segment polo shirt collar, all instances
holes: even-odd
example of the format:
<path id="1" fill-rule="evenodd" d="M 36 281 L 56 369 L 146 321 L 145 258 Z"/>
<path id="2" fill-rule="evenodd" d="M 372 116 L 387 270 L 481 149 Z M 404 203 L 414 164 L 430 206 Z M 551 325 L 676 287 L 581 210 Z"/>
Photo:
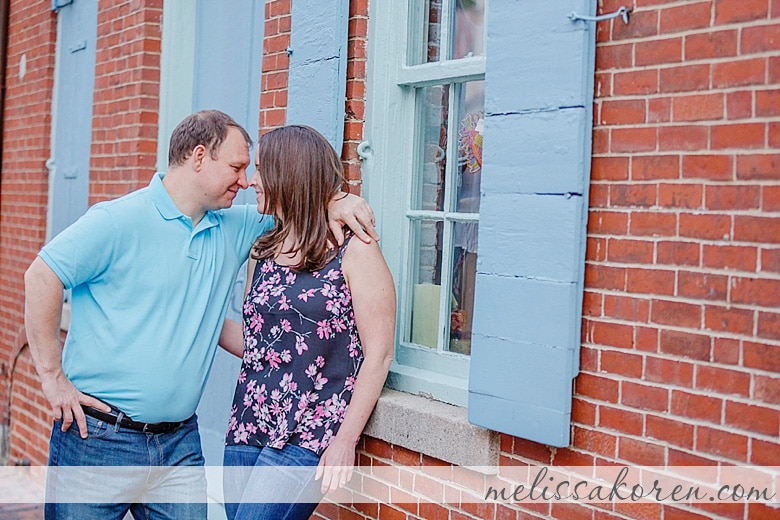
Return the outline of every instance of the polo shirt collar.
<path id="1" fill-rule="evenodd" d="M 157 172 L 152 178 L 149 185 L 151 199 L 163 218 L 167 220 L 173 220 L 184 216 L 182 212 L 177 207 L 164 186 L 162 181 L 165 174 L 162 172 Z"/>
<path id="2" fill-rule="evenodd" d="M 149 185 L 150 196 L 155 206 L 163 218 L 167 220 L 174 220 L 178 219 L 191 220 L 188 216 L 184 215 L 178 208 L 163 184 L 164 172 L 157 172 L 152 178 Z M 216 220 L 212 211 L 207 211 L 198 224 L 197 229 L 204 229 L 216 225 Z"/>

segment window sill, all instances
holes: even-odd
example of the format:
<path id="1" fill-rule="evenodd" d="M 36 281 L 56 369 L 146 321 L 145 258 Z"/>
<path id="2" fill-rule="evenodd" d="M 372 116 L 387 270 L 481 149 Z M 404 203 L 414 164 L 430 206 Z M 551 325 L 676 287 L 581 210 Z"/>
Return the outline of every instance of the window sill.
<path id="1" fill-rule="evenodd" d="M 468 466 L 480 472 L 494 474 L 498 471 L 499 434 L 468 423 L 466 408 L 451 405 L 423 397 L 385 388 L 364 431 L 368 436 L 460 466 Z"/>

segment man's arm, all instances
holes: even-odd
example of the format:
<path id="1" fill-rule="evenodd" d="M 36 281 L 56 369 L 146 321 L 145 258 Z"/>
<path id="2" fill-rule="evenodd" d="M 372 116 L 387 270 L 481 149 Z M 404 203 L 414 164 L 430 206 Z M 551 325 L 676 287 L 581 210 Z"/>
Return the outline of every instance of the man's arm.
<path id="1" fill-rule="evenodd" d="M 62 430 L 67 431 L 75 418 L 82 438 L 87 438 L 86 419 L 80 405 L 83 404 L 110 412 L 110 407 L 98 400 L 79 392 L 63 373 L 61 361 L 60 330 L 62 307 L 63 284 L 54 272 L 40 257 L 36 257 L 25 274 L 25 325 L 28 342 L 35 366 L 40 377 L 44 394 L 52 407 L 55 419 L 62 419 Z"/>
<path id="2" fill-rule="evenodd" d="M 328 203 L 328 218 L 329 226 L 340 246 L 344 241 L 343 225 L 349 227 L 360 240 L 366 243 L 379 240 L 379 236 L 374 228 L 375 222 L 373 211 L 364 198 L 348 193 L 339 193 Z"/>

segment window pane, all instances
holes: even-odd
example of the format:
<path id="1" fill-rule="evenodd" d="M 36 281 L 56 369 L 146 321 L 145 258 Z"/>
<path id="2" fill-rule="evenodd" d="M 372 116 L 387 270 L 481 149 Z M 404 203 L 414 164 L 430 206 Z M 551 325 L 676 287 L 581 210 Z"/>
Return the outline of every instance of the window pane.
<path id="1" fill-rule="evenodd" d="M 453 253 L 452 290 L 450 317 L 450 332 L 449 351 L 470 355 L 471 337 L 474 303 L 474 291 L 476 275 L 478 232 L 478 223 L 455 222 L 454 227 Z"/>
<path id="2" fill-rule="evenodd" d="M 414 283 L 412 289 L 410 336 L 408 340 L 414 343 L 436 349 L 438 341 L 439 325 L 439 310 L 441 295 L 441 274 L 443 227 L 443 222 L 428 220 L 414 220 L 412 224 L 413 250 L 417 257 L 414 267 Z"/>
<path id="3" fill-rule="evenodd" d="M 445 180 L 447 164 L 447 138 L 449 85 L 422 88 L 417 91 L 420 116 L 420 123 L 418 139 L 421 158 L 419 166 L 420 171 L 415 183 L 416 188 L 411 207 L 416 210 L 444 211 Z"/>
<path id="4" fill-rule="evenodd" d="M 417 16 L 420 24 L 425 27 L 425 57 L 424 62 L 432 63 L 447 59 L 456 59 L 472 56 L 484 55 L 484 0 L 426 0 L 423 13 L 414 13 L 412 19 Z M 413 64 L 419 63 L 416 59 Z"/>
<path id="5" fill-rule="evenodd" d="M 456 59 L 471 56 L 484 55 L 484 0 L 457 0 L 453 36 L 453 46 L 452 59 Z"/>
<path id="6" fill-rule="evenodd" d="M 458 102 L 457 106 L 459 126 L 458 131 L 458 178 L 456 211 L 466 213 L 477 213 L 479 209 L 483 142 L 484 110 L 484 81 L 475 81 L 458 85 Z"/>

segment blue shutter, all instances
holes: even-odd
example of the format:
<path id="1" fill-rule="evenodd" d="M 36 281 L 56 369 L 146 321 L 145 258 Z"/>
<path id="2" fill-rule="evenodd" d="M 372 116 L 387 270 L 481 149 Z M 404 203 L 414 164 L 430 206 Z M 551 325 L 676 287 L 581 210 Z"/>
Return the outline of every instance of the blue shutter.
<path id="1" fill-rule="evenodd" d="M 479 244 L 469 388 L 469 420 L 483 427 L 554 446 L 569 445 L 572 381 L 578 371 L 591 140 L 595 37 L 594 24 L 569 19 L 570 12 L 595 15 L 596 0 L 544 2 L 529 0 L 490 1 L 487 34 L 486 112 Z"/>
<path id="2" fill-rule="evenodd" d="M 286 123 L 291 124 L 306 124 L 316 129 L 324 135 L 340 154 L 342 148 L 344 123 L 349 6 L 348 0 L 339 0 L 335 2 L 323 2 L 319 0 L 293 0 L 292 5 L 292 18 Z"/>

